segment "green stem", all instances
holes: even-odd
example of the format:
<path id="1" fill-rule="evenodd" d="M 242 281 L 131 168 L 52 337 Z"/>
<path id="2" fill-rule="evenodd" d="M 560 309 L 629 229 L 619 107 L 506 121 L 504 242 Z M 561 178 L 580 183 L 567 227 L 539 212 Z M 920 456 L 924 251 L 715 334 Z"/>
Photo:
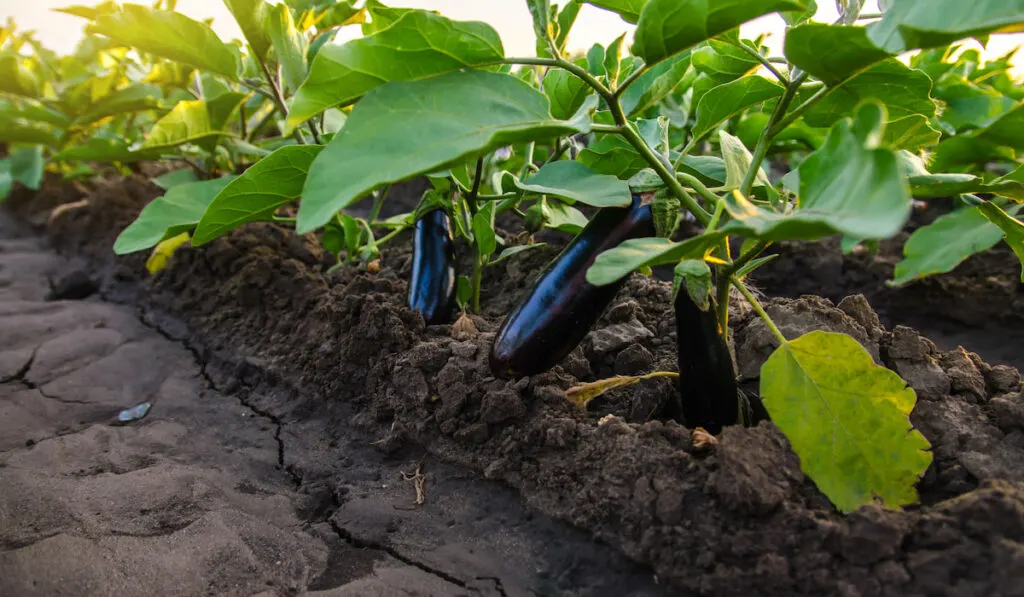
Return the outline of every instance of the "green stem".
<path id="1" fill-rule="evenodd" d="M 297 222 L 297 218 L 291 217 L 273 216 L 272 221 L 276 223 L 287 223 L 294 224 Z"/>
<path id="2" fill-rule="evenodd" d="M 247 138 L 248 134 L 247 127 L 247 117 L 245 107 L 245 102 L 239 105 L 240 134 L 243 139 Z"/>
<path id="3" fill-rule="evenodd" d="M 753 155 L 752 161 L 740 188 L 740 193 L 745 196 L 749 196 L 758 173 L 767 154 L 770 143 L 776 134 L 772 132 L 777 123 L 783 118 L 799 87 L 807 77 L 806 72 L 791 81 L 775 108 L 759 139 Z"/>
<path id="4" fill-rule="evenodd" d="M 649 66 L 645 65 L 637 69 L 618 86 L 614 93 L 615 98 L 619 98 L 627 88 L 649 70 Z"/>
<path id="5" fill-rule="evenodd" d="M 740 49 L 757 60 L 785 86 L 789 86 L 789 81 L 788 77 L 780 72 L 772 63 L 769 59 L 754 49 L 744 44 L 740 41 L 729 41 L 730 44 Z"/>
<path id="6" fill-rule="evenodd" d="M 723 203 L 720 197 L 705 186 L 700 180 L 693 176 L 685 173 L 676 172 L 677 179 L 691 188 L 712 205 L 717 206 Z M 716 207 L 716 212 L 718 211 Z"/>
<path id="7" fill-rule="evenodd" d="M 710 222 L 711 216 L 708 212 L 704 210 L 673 175 L 669 168 L 653 151 L 636 131 L 630 126 L 624 126 L 622 134 L 645 159 L 669 188 L 680 200 L 684 206 L 701 224 L 706 226 Z"/>
<path id="8" fill-rule="evenodd" d="M 783 345 L 788 344 L 788 341 L 757 299 L 746 286 L 743 282 L 731 276 L 730 280 L 734 286 L 738 289 L 754 310 L 765 323 L 771 332 Z"/>
<path id="9" fill-rule="evenodd" d="M 379 215 L 384 201 L 390 191 L 391 185 L 384 185 L 384 186 L 375 199 L 371 212 L 369 221 L 372 224 L 378 221 Z"/>
<path id="10" fill-rule="evenodd" d="M 273 77 L 264 60 L 257 59 L 265 78 L 270 86 L 272 94 L 271 98 L 277 109 L 286 120 L 289 113 L 283 96 L 274 76 Z M 300 131 L 297 129 L 293 131 L 293 136 L 298 144 L 303 145 L 307 144 Z"/>
<path id="11" fill-rule="evenodd" d="M 756 258 L 771 245 L 771 241 L 758 241 L 755 245 L 745 252 L 730 265 L 726 271 L 726 275 L 730 277 L 747 265 L 751 261 Z"/>
<path id="12" fill-rule="evenodd" d="M 482 254 L 480 256 L 479 242 L 474 233 L 472 247 L 475 255 L 473 265 L 471 283 L 471 308 L 474 313 L 480 313 L 480 294 L 482 282 L 482 275 L 484 267 Z M 472 188 L 467 196 L 467 201 L 471 215 L 475 218 L 477 211 L 477 199 L 482 180 L 483 168 L 483 157 L 479 157 L 477 161 L 475 174 Z"/>
<path id="13" fill-rule="evenodd" d="M 802 116 L 835 88 L 823 87 L 813 95 L 798 106 L 792 111 L 773 126 L 771 132 L 773 137 L 780 133 Z"/>
<path id="14" fill-rule="evenodd" d="M 519 177 L 521 179 L 531 172 L 531 170 L 536 166 L 533 164 L 535 151 L 535 142 L 532 141 L 527 144 L 523 167 L 520 172 Z"/>
<path id="15" fill-rule="evenodd" d="M 275 113 L 275 110 L 269 110 L 256 126 L 251 129 L 245 139 L 248 142 L 252 142 L 255 138 L 272 120 Z"/>
<path id="16" fill-rule="evenodd" d="M 377 247 L 386 243 L 408 229 L 407 225 L 395 229 L 379 239 L 374 242 Z"/>
<path id="17" fill-rule="evenodd" d="M 596 133 L 611 134 L 623 134 L 624 127 L 619 125 L 611 125 L 596 123 L 592 123 L 591 127 L 591 131 Z"/>

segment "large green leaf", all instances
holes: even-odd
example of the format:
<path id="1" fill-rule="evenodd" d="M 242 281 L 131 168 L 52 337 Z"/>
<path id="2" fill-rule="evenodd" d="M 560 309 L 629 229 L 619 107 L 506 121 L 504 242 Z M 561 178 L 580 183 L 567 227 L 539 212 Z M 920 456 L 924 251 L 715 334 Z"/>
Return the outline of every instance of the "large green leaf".
<path id="1" fill-rule="evenodd" d="M 164 240 L 190 230 L 199 222 L 210 203 L 227 184 L 234 180 L 234 175 L 220 178 L 175 186 L 164 195 L 155 199 L 145 206 L 136 219 L 117 238 L 114 245 L 115 254 L 121 255 L 151 248 Z"/>
<path id="2" fill-rule="evenodd" d="M 622 19 L 632 24 L 636 24 L 639 20 L 642 9 L 647 0 L 583 0 L 588 4 L 614 12 L 620 15 Z"/>
<path id="3" fill-rule="evenodd" d="M 75 119 L 76 124 L 83 125 L 92 123 L 107 117 L 152 109 L 160 105 L 161 92 L 159 88 L 152 85 L 137 83 L 116 91 L 102 98 L 93 104 Z"/>
<path id="4" fill-rule="evenodd" d="M 713 2 L 706 0 L 648 0 L 643 7 L 634 37 L 632 52 L 645 60 L 648 65 L 652 65 L 692 46 L 730 30 L 750 20 L 778 11 L 801 11 L 807 8 L 807 0 L 717 0 Z"/>
<path id="5" fill-rule="evenodd" d="M 196 246 L 202 245 L 247 223 L 270 220 L 279 208 L 299 198 L 311 164 L 323 147 L 318 145 L 294 145 L 280 148 L 251 167 L 221 190 L 209 205 L 196 227 L 192 242 Z"/>
<path id="6" fill-rule="evenodd" d="M 783 87 L 760 76 L 755 75 L 741 78 L 729 83 L 713 88 L 701 98 L 696 110 L 696 122 L 693 128 L 693 144 L 727 120 L 747 109 L 782 95 L 784 91 Z"/>
<path id="7" fill-rule="evenodd" d="M 120 138 L 109 136 L 92 136 L 84 144 L 66 148 L 53 156 L 52 161 L 120 162 L 129 163 L 151 160 L 160 158 L 163 152 L 162 148 L 148 149 L 134 149 L 126 142 Z"/>
<path id="8" fill-rule="evenodd" d="M 868 26 L 869 36 L 874 43 L 894 54 L 915 49 L 923 49 L 943 46 L 967 37 L 984 37 L 992 33 L 1024 32 L 1024 0 L 972 0 L 968 2 L 961 0 L 893 0 L 891 6 L 885 11 L 883 19 Z"/>
<path id="9" fill-rule="evenodd" d="M 197 144 L 212 151 L 211 143 L 215 144 L 217 138 L 231 134 L 223 129 L 229 117 L 248 95 L 235 92 L 228 92 L 208 101 L 196 100 L 179 102 L 169 113 L 156 122 L 150 130 L 142 146 L 143 149 L 172 147 L 190 143 Z"/>
<path id="10" fill-rule="evenodd" d="M 16 53 L 0 53 L 0 93 L 5 93 L 32 98 L 37 98 L 40 94 L 40 84 L 32 72 L 21 64 L 22 58 Z"/>
<path id="11" fill-rule="evenodd" d="M 977 137 L 985 141 L 1017 149 L 1024 149 L 1024 103 L 1022 103 L 997 118 L 978 133 Z"/>
<path id="12" fill-rule="evenodd" d="M 543 166 L 540 171 L 523 181 L 516 181 L 515 186 L 525 192 L 559 197 L 597 207 L 625 206 L 630 204 L 631 192 L 627 182 L 610 175 L 598 174 L 577 161 L 556 161 Z"/>
<path id="13" fill-rule="evenodd" d="M 904 259 L 895 266 L 893 280 L 888 283 L 893 286 L 899 286 L 932 275 L 950 272 L 970 256 L 993 247 L 1003 238 L 1003 232 L 985 217 L 977 207 L 968 207 L 943 215 L 933 222 L 914 231 L 903 247 Z"/>
<path id="14" fill-rule="evenodd" d="M 721 230 L 696 236 L 681 242 L 673 242 L 669 239 L 653 237 L 626 240 L 617 247 L 601 253 L 587 272 L 587 280 L 591 285 L 602 286 L 616 282 L 633 271 L 642 267 L 650 267 L 667 264 L 674 264 L 685 259 L 701 259 L 710 248 L 717 246 L 725 235 Z"/>
<path id="15" fill-rule="evenodd" d="M 260 60 L 265 60 L 271 45 L 271 41 L 267 31 L 265 22 L 269 6 L 264 0 L 223 0 L 228 9 L 233 15 L 255 56 Z"/>
<path id="16" fill-rule="evenodd" d="M 891 58 L 892 54 L 878 47 L 870 40 L 864 27 L 833 25 L 818 23 L 808 23 L 791 29 L 786 33 L 785 44 L 785 54 L 791 63 L 819 79 L 829 86 L 838 85 L 878 62 Z"/>
<path id="17" fill-rule="evenodd" d="M 965 79 L 952 76 L 944 78 L 943 84 L 934 90 L 935 97 L 946 104 L 940 116 L 942 121 L 957 131 L 968 129 L 984 127 L 1013 108 L 1016 104 L 1013 100 L 990 88 L 977 85 Z"/>
<path id="18" fill-rule="evenodd" d="M 551 104 L 551 113 L 555 118 L 562 119 L 570 118 L 583 104 L 586 99 L 593 91 L 582 79 L 563 69 L 553 68 L 548 71 L 543 80 L 543 89 Z"/>
<path id="19" fill-rule="evenodd" d="M 51 127 L 44 123 L 24 119 L 17 116 L 12 113 L 0 112 L 0 142 L 15 143 L 41 144 L 51 146 L 57 144 L 57 136 Z"/>
<path id="20" fill-rule="evenodd" d="M 312 64 L 309 76 L 300 87 L 292 101 L 288 124 L 291 128 L 331 107 L 348 105 L 386 82 L 416 80 L 470 66 L 500 61 L 505 56 L 500 38 L 493 28 L 484 23 L 453 21 L 428 11 L 414 10 L 406 13 L 391 26 L 372 35 L 340 45 L 328 45 L 321 48 Z"/>
<path id="21" fill-rule="evenodd" d="M 611 175 L 621 179 L 627 179 L 645 168 L 649 167 L 649 163 L 643 158 L 630 143 L 618 135 L 602 135 L 589 147 L 580 152 L 578 161 L 597 173 Z"/>
<path id="22" fill-rule="evenodd" d="M 355 106 L 344 127 L 314 162 L 305 186 L 296 228 L 303 234 L 322 226 L 338 211 L 378 186 L 440 169 L 505 145 L 590 131 L 589 111 L 594 107 L 593 101 L 571 120 L 556 120 L 551 117 L 547 97 L 514 76 L 482 71 L 458 71 L 418 81 L 394 82 L 374 90 Z"/>
<path id="23" fill-rule="evenodd" d="M 38 190 L 43 180 L 45 162 L 41 146 L 24 147 L 11 152 L 9 158 L 9 175 L 13 181 L 21 182 L 24 186 L 32 190 Z"/>
<path id="24" fill-rule="evenodd" d="M 867 351 L 851 336 L 830 332 L 814 331 L 781 345 L 762 366 L 760 387 L 763 400 L 773 422 L 785 435 L 800 459 L 803 470 L 840 511 L 849 512 L 879 497 L 890 509 L 917 502 L 916 484 L 931 462 L 930 444 L 910 423 L 909 416 L 916 402 L 916 395 L 895 372 L 875 364 Z"/>
<path id="25" fill-rule="evenodd" d="M 1005 211 L 996 204 L 991 202 L 985 202 L 977 207 L 982 214 L 1002 231 L 1006 242 L 1022 264 L 1021 282 L 1024 282 L 1024 224 L 1013 216 Z M 1016 212 L 1018 206 L 1014 206 L 1013 212 Z"/>
<path id="26" fill-rule="evenodd" d="M 104 35 L 121 44 L 164 58 L 180 62 L 207 71 L 218 74 L 237 81 L 241 64 L 237 51 L 220 40 L 208 25 L 191 19 L 180 13 L 158 10 L 135 4 L 124 4 L 117 12 L 100 15 L 87 29 L 87 33 Z"/>
<path id="27" fill-rule="evenodd" d="M 718 39 L 711 39 L 695 48 L 692 53 L 692 61 L 695 71 L 716 77 L 731 80 L 741 77 L 754 71 L 761 65 L 760 61 L 732 43 Z M 751 43 L 737 41 L 752 50 L 757 51 Z"/>
<path id="28" fill-rule="evenodd" d="M 880 104 L 865 104 L 859 108 L 852 122 L 846 119 L 839 121 L 831 130 L 825 145 L 806 159 L 799 168 L 799 194 L 797 208 L 787 213 L 780 213 L 756 206 L 742 196 L 727 196 L 727 208 L 734 219 L 725 228 L 767 240 L 814 239 L 837 234 L 863 239 L 879 239 L 892 237 L 902 229 L 910 214 L 911 196 L 898 158 L 891 150 L 879 148 L 884 126 L 884 110 Z"/>
<path id="29" fill-rule="evenodd" d="M 685 52 L 679 54 L 671 59 L 663 61 L 655 65 L 635 80 L 621 95 L 621 105 L 627 116 L 632 117 L 642 113 L 656 104 L 676 89 L 683 81 L 691 62 L 690 54 Z"/>
<path id="30" fill-rule="evenodd" d="M 828 127 L 838 120 L 852 113 L 857 104 L 869 100 L 880 102 L 886 106 L 889 122 L 894 121 L 913 115 L 922 115 L 929 118 L 935 115 L 937 107 L 930 95 L 932 80 L 922 71 L 910 68 L 894 58 L 880 62 L 849 79 L 843 86 L 833 89 L 805 115 L 804 119 L 810 125 L 816 127 Z"/>
<path id="31" fill-rule="evenodd" d="M 268 8 L 265 23 L 265 27 L 267 31 L 282 71 L 283 80 L 287 89 L 298 90 L 307 75 L 307 69 L 306 56 L 308 48 L 308 43 L 305 35 L 296 29 L 291 12 L 287 6 L 279 4 Z"/>

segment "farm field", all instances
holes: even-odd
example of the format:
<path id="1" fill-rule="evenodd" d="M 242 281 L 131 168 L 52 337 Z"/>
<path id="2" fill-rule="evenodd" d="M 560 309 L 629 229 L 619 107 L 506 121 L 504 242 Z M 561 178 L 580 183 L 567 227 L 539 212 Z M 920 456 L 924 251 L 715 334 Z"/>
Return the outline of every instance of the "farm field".
<path id="1" fill-rule="evenodd" d="M 0 33 L 0 514 L 0 594 L 23 595 L 837 595 L 1020 595 L 1024 582 L 1024 246 L 1023 89 L 1010 60 L 962 45 L 1024 30 L 1024 1 L 981 3 L 966 13 L 955 0 L 883 1 L 877 14 L 852 1 L 838 3 L 839 21 L 817 22 L 814 0 L 525 2 L 534 21 L 536 56 L 510 57 L 492 26 L 370 0 L 225 0 L 245 39 L 226 40 L 163 0 L 154 5 L 106 3 L 61 9 L 88 22 L 84 39 L 68 56 L 48 51 L 26 24 L 9 22 Z M 633 36 L 570 53 L 565 42 L 582 4 L 610 11 L 636 27 Z M 787 25 L 781 54 L 737 29 L 763 15 L 781 15 Z"/>

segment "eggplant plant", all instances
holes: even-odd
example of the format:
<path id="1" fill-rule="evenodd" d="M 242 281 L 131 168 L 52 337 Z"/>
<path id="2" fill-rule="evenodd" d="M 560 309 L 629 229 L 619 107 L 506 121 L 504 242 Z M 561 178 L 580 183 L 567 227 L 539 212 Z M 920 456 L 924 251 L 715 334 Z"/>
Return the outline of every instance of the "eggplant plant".
<path id="1" fill-rule="evenodd" d="M 916 394 L 847 335 L 819 332 L 789 338 L 770 316 L 745 281 L 775 243 L 841 237 L 846 250 L 893 237 L 908 223 L 913 199 L 948 202 L 953 211 L 912 234 L 892 284 L 903 284 L 952 269 L 972 254 L 1004 241 L 1024 260 L 1024 224 L 1016 217 L 1024 196 L 1023 96 L 1007 55 L 987 62 L 962 44 L 1024 27 L 1024 0 L 967 4 L 959 0 L 890 0 L 878 14 L 861 14 L 862 2 L 839 2 L 838 22 L 817 22 L 815 0 L 611 0 L 525 1 L 536 32 L 536 56 L 508 56 L 497 32 L 486 23 L 452 20 L 434 11 L 388 6 L 377 0 L 225 0 L 245 38 L 225 43 L 208 25 L 175 11 L 173 2 L 62 8 L 88 22 L 88 35 L 72 56 L 57 56 L 9 24 L 0 36 L 0 140 L 10 151 L 0 163 L 0 198 L 13 184 L 38 185 L 45 170 L 71 178 L 157 159 L 180 167 L 153 181 L 165 189 L 116 240 L 117 254 L 148 250 L 165 258 L 185 242 L 198 247 L 249 223 L 268 222 L 318 236 L 341 266 L 357 264 L 371 274 L 387 259 L 386 244 L 412 231 L 416 248 L 408 303 L 430 323 L 447 320 L 452 299 L 465 311 L 479 311 L 485 269 L 537 245 L 531 234 L 547 227 L 574 236 L 504 322 L 490 354 L 495 373 L 527 375 L 552 367 L 574 348 L 632 272 L 673 266 L 679 370 L 603 381 L 573 395 L 581 405 L 602 390 L 660 376 L 678 376 L 679 398 L 663 415 L 712 432 L 768 416 L 785 433 L 809 477 L 844 512 L 876 499 L 893 508 L 916 502 L 916 483 L 932 460 L 928 442 L 909 422 Z M 746 300 L 779 345 L 760 371 L 760 406 L 738 394 L 729 341 L 729 296 Z M 566 42 L 584 3 L 618 14 L 634 34 L 571 53 Z M 434 186 L 414 212 L 380 218 L 391 184 L 426 176 Z M 740 34 L 740 25 L 767 15 L 780 15 L 786 25 L 782 55 Z M 453 270 L 452 244 L 471 250 L 469 271 Z M 522 217 L 524 234 L 506 234 L 496 226 L 499 217 Z M 689 219 L 698 232 L 681 238 L 679 220 Z"/>

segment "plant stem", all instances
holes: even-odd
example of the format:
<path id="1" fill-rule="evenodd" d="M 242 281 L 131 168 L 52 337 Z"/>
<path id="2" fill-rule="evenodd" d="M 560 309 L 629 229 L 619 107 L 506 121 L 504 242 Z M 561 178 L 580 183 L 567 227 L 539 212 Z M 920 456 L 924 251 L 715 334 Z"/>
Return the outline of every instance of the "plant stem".
<path id="1" fill-rule="evenodd" d="M 258 62 L 267 81 L 270 86 L 272 93 L 271 98 L 277 109 L 286 120 L 288 116 L 288 110 L 284 98 L 275 78 L 273 77 L 264 60 L 258 60 Z M 293 136 L 298 144 L 303 145 L 307 144 L 300 131 L 297 129 L 293 131 Z"/>
<path id="2" fill-rule="evenodd" d="M 712 205 L 717 206 L 722 202 L 720 197 L 705 186 L 700 180 L 693 176 L 685 173 L 676 172 L 676 178 L 691 188 Z"/>
<path id="3" fill-rule="evenodd" d="M 772 63 L 769 59 L 754 49 L 740 42 L 730 41 L 730 44 L 740 49 L 757 60 L 785 86 L 789 86 L 789 81 L 788 77 L 780 72 Z"/>
<path id="4" fill-rule="evenodd" d="M 618 125 L 609 125 L 597 123 L 592 123 L 591 127 L 591 131 L 594 132 L 606 134 L 623 134 L 623 127 Z"/>
<path id="5" fill-rule="evenodd" d="M 483 261 L 483 257 L 480 253 L 479 245 L 479 241 L 474 233 L 472 247 L 475 255 L 473 265 L 471 283 L 471 308 L 474 313 L 479 313 L 480 309 L 480 295 L 482 280 L 482 275 L 484 266 Z M 477 213 L 477 199 L 482 180 L 483 168 L 483 157 L 481 156 L 477 161 L 474 179 L 472 188 L 467 196 L 467 202 L 469 206 L 470 212 L 474 219 Z"/>
<path id="6" fill-rule="evenodd" d="M 285 223 L 296 224 L 297 218 L 292 217 L 272 216 L 272 221 L 276 223 Z"/>
<path id="7" fill-rule="evenodd" d="M 711 215 L 701 207 L 674 176 L 669 168 L 662 160 L 646 143 L 639 134 L 630 126 L 624 126 L 622 134 L 645 159 L 669 188 L 680 200 L 683 205 L 705 227 L 710 221 Z"/>
<path id="8" fill-rule="evenodd" d="M 621 96 L 626 89 L 650 69 L 645 65 L 633 71 L 617 88 L 614 92 L 614 96 L 617 98 Z"/>
<path id="9" fill-rule="evenodd" d="M 798 119 L 835 88 L 823 87 L 816 92 L 816 93 L 806 100 L 772 127 L 771 136 L 776 136 Z"/>
<path id="10" fill-rule="evenodd" d="M 743 282 L 733 277 L 729 277 L 732 284 L 738 289 L 754 310 L 761 318 L 772 333 L 783 345 L 788 344 L 788 341 L 757 299 Z"/>
<path id="11" fill-rule="evenodd" d="M 520 172 L 519 178 L 522 179 L 535 168 L 534 162 L 535 142 L 532 141 L 527 144 L 526 153 L 523 166 Z"/>
<path id="12" fill-rule="evenodd" d="M 749 196 L 758 173 L 761 169 L 761 165 L 767 154 L 770 143 L 776 134 L 773 130 L 775 126 L 783 118 L 799 87 L 807 77 L 807 73 L 803 73 L 791 81 L 775 108 L 759 139 L 753 155 L 752 161 L 740 188 L 740 193 L 745 196 Z"/>
<path id="13" fill-rule="evenodd" d="M 381 246 L 408 229 L 409 228 L 405 226 L 403 226 L 395 229 L 379 239 L 375 241 L 376 246 Z"/>
<path id="14" fill-rule="evenodd" d="M 245 102 L 239 105 L 240 132 L 240 136 L 244 139 L 248 137 L 247 126 L 247 119 L 245 107 Z"/>
<path id="15" fill-rule="evenodd" d="M 771 245 L 771 241 L 758 241 L 755 245 L 738 257 L 727 269 L 725 273 L 730 277 L 747 265 L 751 261 L 756 258 Z"/>
<path id="16" fill-rule="evenodd" d="M 375 199 L 371 212 L 369 222 L 370 220 L 371 225 L 377 221 L 384 201 L 390 191 L 391 185 L 384 185 L 384 186 Z"/>

